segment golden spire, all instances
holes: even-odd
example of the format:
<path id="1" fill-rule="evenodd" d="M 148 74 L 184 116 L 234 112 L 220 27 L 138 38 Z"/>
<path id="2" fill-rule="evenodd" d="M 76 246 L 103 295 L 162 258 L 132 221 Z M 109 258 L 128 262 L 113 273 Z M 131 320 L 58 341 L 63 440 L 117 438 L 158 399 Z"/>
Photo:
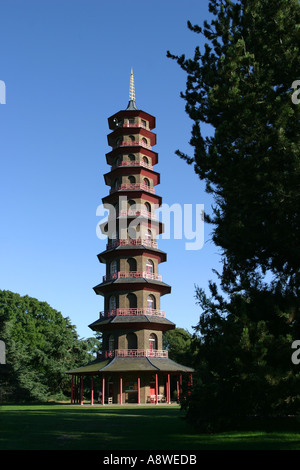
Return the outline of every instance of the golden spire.
<path id="1" fill-rule="evenodd" d="M 129 94 L 129 102 L 127 108 L 127 110 L 136 110 L 138 109 L 136 105 L 135 98 L 135 92 L 134 79 L 133 70 L 131 69 L 130 81 Z"/>
<path id="2" fill-rule="evenodd" d="M 129 101 L 135 101 L 135 92 L 134 79 L 133 70 L 131 69 L 130 81 L 129 94 Z"/>

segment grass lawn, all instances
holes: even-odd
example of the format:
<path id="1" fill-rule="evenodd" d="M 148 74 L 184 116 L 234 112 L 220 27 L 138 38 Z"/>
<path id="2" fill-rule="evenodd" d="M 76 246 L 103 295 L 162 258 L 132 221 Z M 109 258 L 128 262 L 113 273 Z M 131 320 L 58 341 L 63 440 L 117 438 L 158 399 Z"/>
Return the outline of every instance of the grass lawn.
<path id="1" fill-rule="evenodd" d="M 293 450 L 300 449 L 300 425 L 296 430 L 233 432 L 229 432 L 210 435 L 197 434 L 185 419 L 183 414 L 178 406 L 122 406 L 93 406 L 49 405 L 6 405 L 0 406 L 0 450 L 7 450 L 118 450 L 172 450 L 176 451 L 189 450 L 272 449 L 286 449 Z"/>

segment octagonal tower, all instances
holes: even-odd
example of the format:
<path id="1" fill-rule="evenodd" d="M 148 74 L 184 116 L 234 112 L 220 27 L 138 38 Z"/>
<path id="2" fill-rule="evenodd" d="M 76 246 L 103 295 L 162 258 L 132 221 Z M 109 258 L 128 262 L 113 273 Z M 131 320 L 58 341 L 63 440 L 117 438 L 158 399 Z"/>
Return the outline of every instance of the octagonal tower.
<path id="1" fill-rule="evenodd" d="M 137 108 L 135 98 L 133 74 L 131 70 L 129 101 L 127 108 L 116 113 L 108 119 L 109 130 L 108 143 L 112 150 L 106 154 L 106 160 L 111 169 L 103 176 L 110 192 L 101 200 L 109 212 L 107 221 L 101 225 L 101 230 L 108 236 L 106 249 L 98 255 L 99 262 L 105 264 L 105 273 L 101 282 L 94 289 L 96 294 L 103 296 L 104 308 L 98 319 L 89 326 L 93 331 L 102 333 L 102 349 L 96 361 L 80 368 L 67 372 L 82 383 L 84 375 L 99 376 L 101 384 L 102 403 L 148 403 L 171 402 L 170 375 L 177 375 L 177 396 L 179 400 L 181 373 L 192 373 L 193 369 L 176 363 L 168 358 L 168 351 L 163 349 L 163 332 L 175 328 L 175 324 L 166 318 L 165 313 L 161 308 L 161 297 L 171 292 L 170 286 L 164 282 L 159 272 L 159 264 L 166 261 L 166 254 L 158 248 L 157 236 L 163 232 L 163 224 L 156 219 L 155 209 L 161 205 L 162 199 L 156 192 L 156 187 L 160 182 L 160 174 L 154 169 L 158 161 L 158 154 L 152 150 L 156 143 L 156 136 L 153 132 L 155 125 L 155 117 Z M 72 392 L 72 401 L 81 394 Z"/>

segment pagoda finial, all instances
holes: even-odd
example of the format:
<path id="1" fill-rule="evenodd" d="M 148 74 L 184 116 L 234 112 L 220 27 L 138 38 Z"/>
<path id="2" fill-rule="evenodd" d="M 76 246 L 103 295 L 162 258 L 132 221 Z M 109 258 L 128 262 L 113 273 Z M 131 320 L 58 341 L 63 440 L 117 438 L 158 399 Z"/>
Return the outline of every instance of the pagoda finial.
<path id="1" fill-rule="evenodd" d="M 130 81 L 129 94 L 129 101 L 128 105 L 127 110 L 137 110 L 136 104 L 135 101 L 135 92 L 134 79 L 133 70 L 131 69 Z"/>
<path id="2" fill-rule="evenodd" d="M 135 101 L 135 92 L 134 79 L 133 70 L 131 69 L 130 81 L 129 96 L 129 101 Z"/>

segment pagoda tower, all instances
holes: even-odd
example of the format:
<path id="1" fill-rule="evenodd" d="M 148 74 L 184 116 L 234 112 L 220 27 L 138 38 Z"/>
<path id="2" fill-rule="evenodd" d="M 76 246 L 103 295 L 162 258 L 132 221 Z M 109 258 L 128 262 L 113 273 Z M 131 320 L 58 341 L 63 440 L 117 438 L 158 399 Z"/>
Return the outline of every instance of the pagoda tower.
<path id="1" fill-rule="evenodd" d="M 128 107 L 107 119 L 109 128 L 108 143 L 112 150 L 106 154 L 106 160 L 111 169 L 104 176 L 105 182 L 109 187 L 109 194 L 102 199 L 103 204 L 108 210 L 108 220 L 101 225 L 101 230 L 108 236 L 106 249 L 98 255 L 98 260 L 107 267 L 101 283 L 94 287 L 95 293 L 104 297 L 104 310 L 96 321 L 89 325 L 93 331 L 102 333 L 102 350 L 97 359 L 90 364 L 68 372 L 72 377 L 72 402 L 82 402 L 83 377 L 88 375 L 92 376 L 92 403 L 94 386 L 101 391 L 102 403 L 148 403 L 171 402 L 171 374 L 176 376 L 177 399 L 180 394 L 182 374 L 188 372 L 191 381 L 193 369 L 176 363 L 168 357 L 168 351 L 163 349 L 163 332 L 175 328 L 175 324 L 166 318 L 165 312 L 161 310 L 161 297 L 171 292 L 171 287 L 163 281 L 159 271 L 159 264 L 166 261 L 166 254 L 158 248 L 157 237 L 163 230 L 163 224 L 157 220 L 155 211 L 162 203 L 162 197 L 156 194 L 156 187 L 160 182 L 160 174 L 153 169 L 158 162 L 158 154 L 152 150 L 156 142 L 156 136 L 152 131 L 155 127 L 155 117 L 137 108 L 135 99 L 134 78 L 131 70 Z M 95 383 L 99 375 L 100 382 Z"/>

